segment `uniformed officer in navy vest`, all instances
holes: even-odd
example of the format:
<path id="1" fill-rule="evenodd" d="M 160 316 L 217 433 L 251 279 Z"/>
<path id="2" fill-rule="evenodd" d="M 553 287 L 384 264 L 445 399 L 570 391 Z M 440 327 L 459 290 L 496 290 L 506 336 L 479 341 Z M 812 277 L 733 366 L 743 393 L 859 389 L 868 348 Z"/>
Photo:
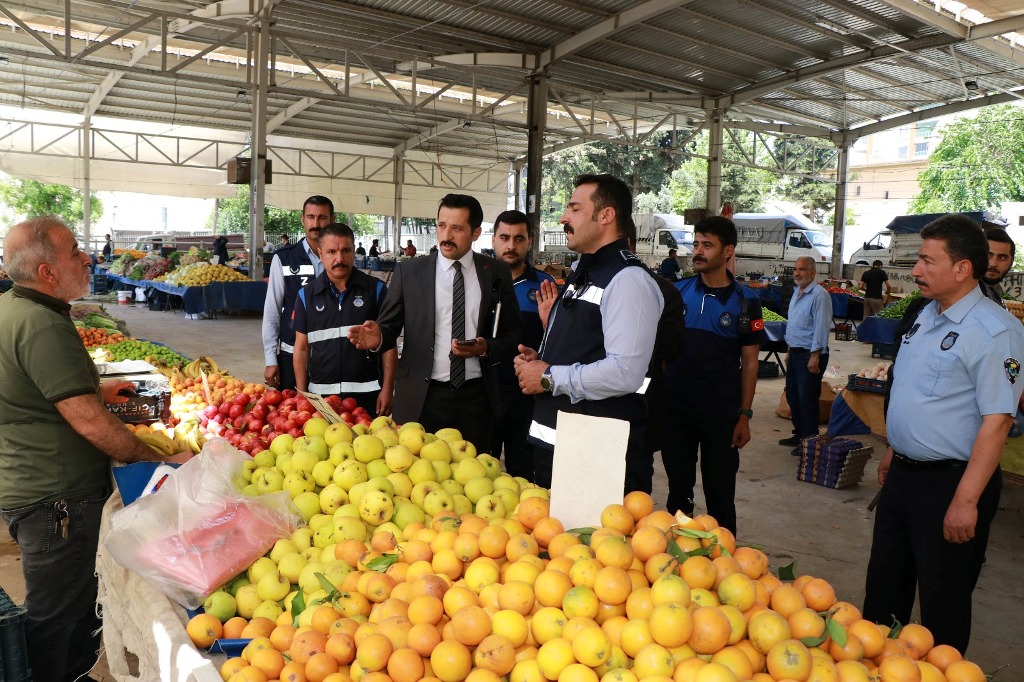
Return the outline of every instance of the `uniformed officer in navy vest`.
<path id="1" fill-rule="evenodd" d="M 651 491 L 653 470 L 645 463 L 644 440 L 647 419 L 646 376 L 653 353 L 664 299 L 653 277 L 629 248 L 627 237 L 636 233 L 632 220 L 632 195 L 627 185 L 611 175 L 578 175 L 575 190 L 560 221 L 567 236 L 568 248 L 580 254 L 559 301 L 552 308 L 543 342 L 538 350 L 521 344 L 520 355 L 514 360 L 522 392 L 536 396 L 529 438 L 535 446 L 534 459 L 536 484 L 550 487 L 557 413 L 561 411 L 623 420 L 631 423 L 626 458 L 625 491 Z"/>
<path id="2" fill-rule="evenodd" d="M 551 276 L 534 268 L 528 261 L 528 255 L 533 251 L 534 229 L 528 216 L 520 211 L 509 210 L 501 213 L 495 220 L 492 246 L 496 257 L 509 265 L 523 325 L 523 345 L 538 349 L 545 331 L 538 311 L 538 299 L 545 283 L 554 290 L 555 282 Z M 533 413 L 533 398 L 522 393 L 512 363 L 499 364 L 498 371 L 502 410 L 495 420 L 489 451 L 498 458 L 504 452 L 505 468 L 510 475 L 522 477 L 532 482 L 534 478 L 533 448 L 527 437 Z"/>
<path id="3" fill-rule="evenodd" d="M 315 195 L 308 198 L 303 206 L 301 219 L 306 236 L 297 242 L 283 246 L 275 253 L 271 266 L 262 327 L 262 336 L 265 361 L 265 381 L 270 387 L 278 389 L 295 388 L 295 380 L 293 368 L 294 334 L 291 325 L 292 310 L 299 290 L 324 271 L 317 253 L 320 230 L 333 221 L 334 204 L 325 196 Z"/>
<path id="4" fill-rule="evenodd" d="M 301 289 L 295 302 L 292 323 L 295 336 L 293 360 L 297 389 L 323 395 L 336 395 L 355 398 L 358 404 L 372 414 L 390 414 L 397 349 L 392 349 L 378 355 L 356 349 L 348 339 L 348 331 L 352 326 L 376 319 L 387 292 L 384 282 L 354 267 L 353 232 L 346 224 L 332 223 L 321 230 L 319 241 L 319 255 L 325 271 Z"/>
<path id="5" fill-rule="evenodd" d="M 876 512 L 863 611 L 864 618 L 885 624 L 909 622 L 916 597 L 920 600 L 920 622 L 932 631 L 936 644 L 949 644 L 964 653 L 970 641 L 973 591 L 980 575 L 991 525 L 999 505 L 1002 482 L 999 460 L 1022 393 L 1021 364 L 1024 359 L 1024 327 L 1008 312 L 984 296 L 977 283 L 986 273 L 988 244 L 979 226 L 964 215 L 950 214 L 929 223 L 921 231 L 922 242 L 912 274 L 927 303 L 901 338 L 893 368 L 886 422 L 889 447 L 877 470 L 882 487 Z"/>

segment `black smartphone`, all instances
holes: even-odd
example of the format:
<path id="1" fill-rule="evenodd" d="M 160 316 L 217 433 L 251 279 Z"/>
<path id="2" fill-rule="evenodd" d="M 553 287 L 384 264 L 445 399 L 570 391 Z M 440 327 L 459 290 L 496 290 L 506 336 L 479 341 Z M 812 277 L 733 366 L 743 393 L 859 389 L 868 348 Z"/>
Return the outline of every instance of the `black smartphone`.
<path id="1" fill-rule="evenodd" d="M 470 346 L 476 344 L 476 339 L 467 339 L 465 340 L 456 340 L 456 345 L 463 346 Z"/>

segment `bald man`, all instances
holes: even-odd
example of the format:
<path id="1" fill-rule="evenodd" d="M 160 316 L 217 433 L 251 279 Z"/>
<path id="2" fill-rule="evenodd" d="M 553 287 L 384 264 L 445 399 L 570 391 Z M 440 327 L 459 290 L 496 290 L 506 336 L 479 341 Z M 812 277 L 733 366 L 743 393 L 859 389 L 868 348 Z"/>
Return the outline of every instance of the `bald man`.
<path id="1" fill-rule="evenodd" d="M 84 347 L 69 314 L 70 302 L 89 293 L 90 261 L 67 226 L 53 216 L 32 219 L 12 227 L 5 239 L 6 268 L 15 286 L 0 299 L 0 449 L 0 514 L 21 551 L 26 589 L 28 658 L 35 680 L 73 680 L 87 673 L 96 661 L 100 638 L 93 634 L 102 624 L 95 614 L 97 580 L 94 574 L 102 507 L 112 492 L 110 461 L 133 462 L 160 459 L 105 408 L 105 403 L 126 402 L 119 392 L 135 387 L 130 381 L 100 382 L 97 368 Z M 182 453 L 170 460 L 183 463 L 192 455 Z"/>

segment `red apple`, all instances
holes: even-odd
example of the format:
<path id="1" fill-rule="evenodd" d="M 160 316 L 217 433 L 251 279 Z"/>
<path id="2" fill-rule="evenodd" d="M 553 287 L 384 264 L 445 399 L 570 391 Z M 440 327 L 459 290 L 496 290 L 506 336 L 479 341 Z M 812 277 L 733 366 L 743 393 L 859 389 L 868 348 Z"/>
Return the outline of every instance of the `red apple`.
<path id="1" fill-rule="evenodd" d="M 312 416 L 311 412 L 303 410 L 298 412 L 293 415 L 293 419 L 299 427 L 302 427 Z"/>
<path id="2" fill-rule="evenodd" d="M 280 404 L 284 397 L 281 392 L 273 389 L 267 390 L 264 395 L 264 398 L 267 404 L 272 406 Z"/>
<path id="3" fill-rule="evenodd" d="M 289 430 L 288 433 L 294 438 L 300 438 L 304 436 L 302 429 L 297 427 Z"/>
<path id="4" fill-rule="evenodd" d="M 237 405 L 246 406 L 250 403 L 250 398 L 247 394 L 243 393 L 239 393 L 232 398 L 232 402 Z"/>
<path id="5" fill-rule="evenodd" d="M 357 407 L 357 402 L 355 398 L 350 396 L 345 398 L 341 401 L 342 409 L 346 411 L 351 412 Z"/>
<path id="6" fill-rule="evenodd" d="M 259 419 L 254 418 L 249 420 L 249 429 L 251 432 L 258 433 L 262 431 L 265 425 L 263 421 Z"/>
<path id="7" fill-rule="evenodd" d="M 293 398 L 297 395 L 297 390 L 288 388 L 281 391 L 286 399 Z"/>

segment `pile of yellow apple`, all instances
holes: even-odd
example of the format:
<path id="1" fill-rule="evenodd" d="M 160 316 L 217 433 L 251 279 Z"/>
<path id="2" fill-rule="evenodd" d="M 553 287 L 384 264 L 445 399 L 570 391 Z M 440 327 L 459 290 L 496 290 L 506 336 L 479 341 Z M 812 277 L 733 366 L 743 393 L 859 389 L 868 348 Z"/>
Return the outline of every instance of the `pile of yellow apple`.
<path id="1" fill-rule="evenodd" d="M 280 435 L 247 466 L 245 492 L 256 495 L 286 489 L 308 522 L 206 601 L 205 612 L 190 620 L 186 629 L 198 647 L 208 647 L 217 639 L 249 639 L 240 656 L 227 659 L 220 672 L 225 681 L 354 682 L 636 682 L 782 682 L 983 682 L 984 673 L 949 646 L 935 645 L 930 631 L 914 623 L 891 629 L 864 620 L 854 605 L 838 600 L 828 581 L 806 575 L 784 582 L 768 570 L 768 558 L 760 549 L 736 546 L 735 538 L 708 515 L 689 517 L 656 509 L 647 493 L 635 492 L 606 507 L 593 528 L 567 530 L 549 514 L 549 491 L 503 473 L 496 458 L 479 453 L 452 428 L 431 435 L 416 424 L 397 425 L 381 417 L 364 433 L 312 418 L 302 438 Z"/>

